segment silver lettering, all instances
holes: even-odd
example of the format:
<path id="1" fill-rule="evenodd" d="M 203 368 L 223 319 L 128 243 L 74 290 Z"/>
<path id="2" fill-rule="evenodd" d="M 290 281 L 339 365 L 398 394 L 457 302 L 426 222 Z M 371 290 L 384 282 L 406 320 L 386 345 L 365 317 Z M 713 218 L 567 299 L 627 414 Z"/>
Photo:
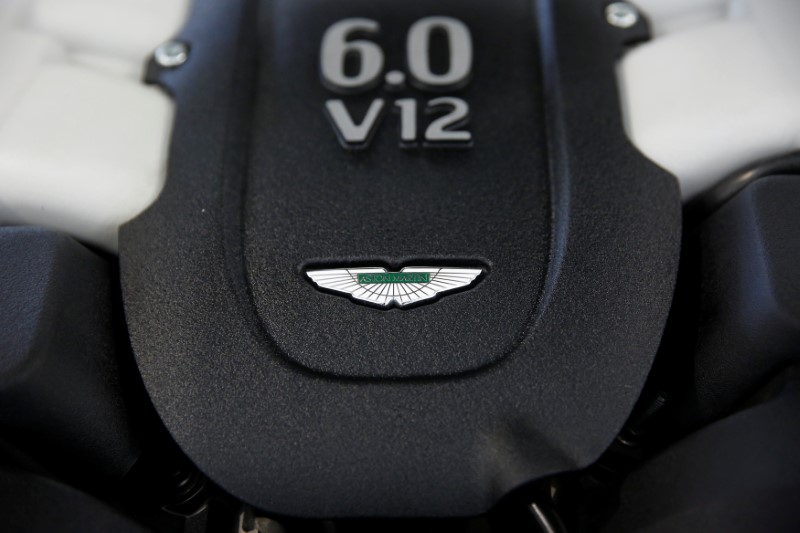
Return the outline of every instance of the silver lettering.
<path id="1" fill-rule="evenodd" d="M 376 131 L 380 116 L 385 106 L 385 101 L 382 99 L 375 99 L 370 106 L 363 120 L 357 125 L 342 100 L 328 100 L 325 104 L 328 115 L 341 142 L 347 148 L 357 148 L 367 143 L 372 136 Z"/>

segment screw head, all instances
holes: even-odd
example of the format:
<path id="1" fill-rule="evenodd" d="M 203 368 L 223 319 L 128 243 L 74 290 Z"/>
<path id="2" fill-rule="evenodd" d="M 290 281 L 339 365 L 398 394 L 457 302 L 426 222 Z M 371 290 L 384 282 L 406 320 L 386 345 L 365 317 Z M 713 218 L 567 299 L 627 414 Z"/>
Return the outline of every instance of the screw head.
<path id="1" fill-rule="evenodd" d="M 616 2 L 607 6 L 605 12 L 607 22 L 614 27 L 625 29 L 633 26 L 639 21 L 639 12 L 637 8 L 631 4 L 626 2 Z"/>
<path id="2" fill-rule="evenodd" d="M 155 62 L 160 66 L 164 68 L 175 68 L 184 64 L 188 60 L 189 48 L 187 44 L 183 42 L 174 40 L 165 42 L 156 49 L 154 53 Z"/>

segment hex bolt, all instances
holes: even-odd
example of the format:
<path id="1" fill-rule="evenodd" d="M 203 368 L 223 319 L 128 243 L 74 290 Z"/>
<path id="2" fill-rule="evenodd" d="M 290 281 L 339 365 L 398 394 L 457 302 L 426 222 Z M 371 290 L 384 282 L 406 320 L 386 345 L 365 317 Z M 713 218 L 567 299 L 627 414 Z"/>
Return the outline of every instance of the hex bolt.
<path id="1" fill-rule="evenodd" d="M 162 44 L 155 50 L 154 55 L 155 62 L 160 66 L 164 68 L 175 68 L 184 64 L 188 60 L 189 52 L 189 48 L 187 44 L 183 42 L 175 40 L 171 40 Z"/>
<path id="2" fill-rule="evenodd" d="M 616 2 L 607 6 L 605 12 L 606 19 L 609 24 L 615 27 L 625 29 L 634 26 L 638 21 L 640 17 L 638 9 L 632 4 L 625 2 Z"/>

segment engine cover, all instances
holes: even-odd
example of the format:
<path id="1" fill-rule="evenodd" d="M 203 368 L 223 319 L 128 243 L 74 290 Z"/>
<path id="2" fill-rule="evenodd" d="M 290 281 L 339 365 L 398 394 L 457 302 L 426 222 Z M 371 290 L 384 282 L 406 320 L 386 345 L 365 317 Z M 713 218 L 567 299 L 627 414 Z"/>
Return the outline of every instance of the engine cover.
<path id="1" fill-rule="evenodd" d="M 190 45 L 189 62 L 175 69 L 152 69 L 150 75 L 176 98 L 177 108 L 167 185 L 157 203 L 122 230 L 120 250 L 125 304 L 135 354 L 146 386 L 166 427 L 197 466 L 224 489 L 264 511 L 302 517 L 455 516 L 480 514 L 516 486 L 548 475 L 587 466 L 607 448 L 632 410 L 657 349 L 672 296 L 680 239 L 680 201 L 675 179 L 641 156 L 625 138 L 614 74 L 615 59 L 625 42 L 646 37 L 643 21 L 625 30 L 608 24 L 598 0 L 442 0 L 259 0 L 196 0 L 195 12 L 179 39 Z"/>

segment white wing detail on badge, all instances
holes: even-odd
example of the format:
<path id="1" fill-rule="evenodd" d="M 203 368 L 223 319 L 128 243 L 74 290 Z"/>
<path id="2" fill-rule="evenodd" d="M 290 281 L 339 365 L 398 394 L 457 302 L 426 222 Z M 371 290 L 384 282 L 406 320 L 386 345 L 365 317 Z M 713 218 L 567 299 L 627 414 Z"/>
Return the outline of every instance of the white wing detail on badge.
<path id="1" fill-rule="evenodd" d="M 383 268 L 349 268 L 307 271 L 307 275 L 320 288 L 349 295 L 357 300 L 385 307 L 395 304 L 402 307 L 433 298 L 443 293 L 471 285 L 484 270 L 480 269 L 429 267 L 407 267 L 398 272 L 389 272 Z"/>

